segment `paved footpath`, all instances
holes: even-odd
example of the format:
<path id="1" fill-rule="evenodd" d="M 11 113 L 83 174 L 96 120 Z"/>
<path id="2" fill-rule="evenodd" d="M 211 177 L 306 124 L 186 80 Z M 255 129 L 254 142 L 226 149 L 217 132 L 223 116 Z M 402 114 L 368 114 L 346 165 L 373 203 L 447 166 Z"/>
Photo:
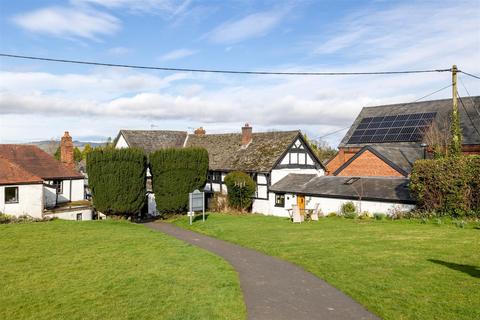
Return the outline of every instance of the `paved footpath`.
<path id="1" fill-rule="evenodd" d="M 359 304 L 335 288 L 305 270 L 290 263 L 234 244 L 180 228 L 170 223 L 152 222 L 144 224 L 149 228 L 163 232 L 186 242 L 205 249 L 227 260 L 238 272 L 249 319 L 261 320 L 268 319 L 280 320 L 327 319 L 331 320 L 342 319 L 379 319 Z"/>

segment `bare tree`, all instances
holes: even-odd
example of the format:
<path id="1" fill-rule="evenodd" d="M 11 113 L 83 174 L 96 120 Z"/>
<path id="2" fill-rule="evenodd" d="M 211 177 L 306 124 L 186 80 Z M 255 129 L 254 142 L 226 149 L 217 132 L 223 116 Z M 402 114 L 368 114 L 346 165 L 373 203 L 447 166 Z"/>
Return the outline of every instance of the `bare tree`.
<path id="1" fill-rule="evenodd" d="M 451 134 L 449 129 L 450 123 L 449 119 L 447 118 L 442 121 L 440 125 L 435 122 L 425 130 L 424 134 L 423 141 L 433 153 L 435 157 L 438 157 L 447 154 L 449 145 L 451 140 Z"/>
<path id="2" fill-rule="evenodd" d="M 45 151 L 50 154 L 52 155 L 55 154 L 56 151 L 58 147 L 59 143 L 53 138 L 51 138 L 47 144 L 45 148 Z"/>

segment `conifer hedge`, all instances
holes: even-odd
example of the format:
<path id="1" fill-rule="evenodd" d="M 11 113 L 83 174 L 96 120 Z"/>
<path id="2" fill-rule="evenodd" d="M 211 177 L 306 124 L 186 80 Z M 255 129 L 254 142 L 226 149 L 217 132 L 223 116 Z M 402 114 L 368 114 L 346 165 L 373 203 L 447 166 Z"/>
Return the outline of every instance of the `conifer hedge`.
<path id="1" fill-rule="evenodd" d="M 106 148 L 97 148 L 88 153 L 87 158 L 87 170 L 89 177 L 89 186 L 92 192 L 93 204 L 97 210 L 107 215 L 119 215 L 132 216 L 140 213 L 145 203 L 146 197 L 146 174 L 147 162 L 145 154 L 142 150 L 133 148 L 120 149 Z"/>
<path id="2" fill-rule="evenodd" d="M 252 198 L 256 190 L 256 184 L 249 174 L 242 172 L 232 172 L 227 174 L 225 178 L 225 183 L 227 187 L 229 205 L 234 208 L 242 210 L 251 208 L 252 202 Z"/>
<path id="3" fill-rule="evenodd" d="M 204 148 L 184 148 L 182 149 L 168 148 L 156 151 L 149 155 L 150 169 L 152 176 L 152 185 L 158 213 L 169 213 L 186 212 L 188 209 L 188 194 L 196 189 L 203 189 L 206 182 L 209 164 L 208 153 Z"/>

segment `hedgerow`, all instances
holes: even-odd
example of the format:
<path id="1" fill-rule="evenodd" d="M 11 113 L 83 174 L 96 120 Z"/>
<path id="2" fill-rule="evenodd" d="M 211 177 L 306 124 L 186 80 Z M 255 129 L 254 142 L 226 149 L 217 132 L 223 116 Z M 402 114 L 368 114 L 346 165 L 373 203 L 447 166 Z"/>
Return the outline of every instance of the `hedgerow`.
<path id="1" fill-rule="evenodd" d="M 180 149 L 171 148 L 155 151 L 149 156 L 152 179 L 152 187 L 155 194 L 155 199 L 158 213 L 170 213 L 183 212 L 187 211 L 188 205 L 188 194 L 196 189 L 202 189 L 205 185 L 209 163 L 207 150 L 200 148 L 186 148 Z"/>
<path id="2" fill-rule="evenodd" d="M 460 216 L 471 213 L 480 213 L 480 200 L 478 200 L 480 193 L 480 157 L 476 156 L 461 156 L 459 157 L 449 157 L 438 159 L 416 161 L 413 167 L 410 182 L 410 189 L 420 209 L 430 211 L 434 211 L 443 215 Z"/>
<path id="3" fill-rule="evenodd" d="M 106 148 L 96 148 L 87 154 L 87 170 L 89 177 L 89 186 L 92 192 L 93 204 L 97 210 L 107 215 L 119 215 L 132 216 L 140 213 L 144 205 L 146 196 L 146 157 L 142 150 L 133 148 L 120 149 Z"/>

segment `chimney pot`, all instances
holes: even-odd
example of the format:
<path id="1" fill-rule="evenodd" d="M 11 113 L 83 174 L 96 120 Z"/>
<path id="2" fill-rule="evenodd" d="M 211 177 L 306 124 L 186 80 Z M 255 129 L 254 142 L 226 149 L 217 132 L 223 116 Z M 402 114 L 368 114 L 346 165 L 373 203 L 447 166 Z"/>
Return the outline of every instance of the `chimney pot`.
<path id="1" fill-rule="evenodd" d="M 198 127 L 200 128 L 197 128 L 194 132 L 195 135 L 201 137 L 205 135 L 206 133 L 206 132 L 203 127 Z"/>
<path id="2" fill-rule="evenodd" d="M 252 128 L 248 123 L 244 123 L 246 124 L 242 127 L 242 139 L 241 143 L 243 147 L 246 147 L 252 140 Z"/>
<path id="3" fill-rule="evenodd" d="M 68 131 L 65 131 L 64 135 L 61 139 L 60 146 L 60 158 L 62 163 L 66 166 L 72 169 L 75 167 L 74 156 L 74 150 L 73 146 L 72 137 L 70 136 Z"/>

